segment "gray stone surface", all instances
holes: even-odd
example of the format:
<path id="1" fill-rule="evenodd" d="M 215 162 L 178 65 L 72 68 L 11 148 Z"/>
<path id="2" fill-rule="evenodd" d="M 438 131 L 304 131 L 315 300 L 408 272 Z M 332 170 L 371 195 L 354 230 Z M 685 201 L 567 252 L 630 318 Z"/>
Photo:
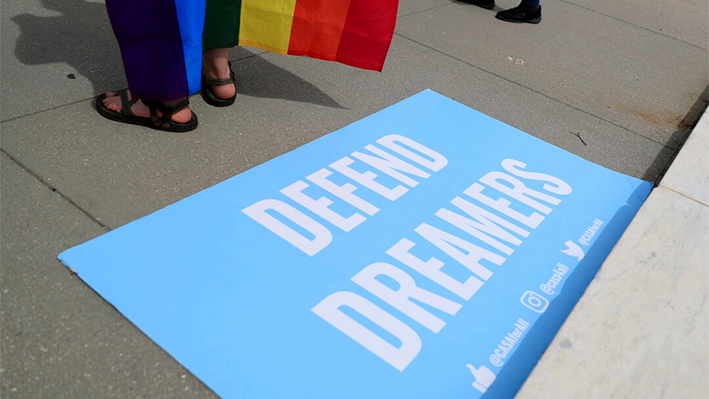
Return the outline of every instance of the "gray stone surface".
<path id="1" fill-rule="evenodd" d="M 397 33 L 509 80 L 568 105 L 640 134 L 662 144 L 676 147 L 677 142 L 671 139 L 678 129 L 689 130 L 681 124 L 687 112 L 698 99 L 709 82 L 709 60 L 705 50 L 592 11 L 565 2 L 544 1 L 543 22 L 537 26 L 504 23 L 494 18 L 492 12 L 462 2 L 401 18 L 397 27 Z"/>
<path id="2" fill-rule="evenodd" d="M 0 170 L 2 174 L 1 210 L 2 230 L 0 249 L 2 264 L 0 275 L 1 370 L 0 395 L 6 399 L 25 398 L 41 399 L 110 398 L 205 398 L 214 397 L 202 384 L 117 312 L 55 258 L 58 253 L 107 231 L 94 222 L 57 192 L 44 185 L 5 155 L 0 153 Z"/>

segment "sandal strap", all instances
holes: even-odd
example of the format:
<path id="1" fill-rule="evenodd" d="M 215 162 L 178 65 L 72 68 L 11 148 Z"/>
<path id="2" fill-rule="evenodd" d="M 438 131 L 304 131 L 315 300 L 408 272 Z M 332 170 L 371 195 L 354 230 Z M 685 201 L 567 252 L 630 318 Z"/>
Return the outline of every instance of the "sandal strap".
<path id="1" fill-rule="evenodd" d="M 121 109 L 120 114 L 127 116 L 135 116 L 131 109 L 134 104 L 140 99 L 136 98 L 129 98 L 128 93 L 129 89 L 123 89 L 113 94 L 115 95 L 119 95 L 121 100 Z"/>
<path id="2" fill-rule="evenodd" d="M 151 116 L 156 126 L 158 126 L 164 122 L 172 122 L 172 118 L 173 114 L 189 106 L 189 98 L 185 98 L 172 106 L 168 106 L 161 102 L 153 100 L 143 100 L 144 104 L 149 107 Z M 162 112 L 162 116 L 158 116 L 157 111 Z"/>
<path id="3" fill-rule="evenodd" d="M 186 97 L 171 107 L 167 107 L 172 109 L 171 110 L 171 115 L 179 111 L 188 107 L 189 105 L 189 99 L 190 98 Z"/>
<path id="4" fill-rule="evenodd" d="M 235 79 L 233 75 L 233 74 L 228 78 L 213 78 L 205 77 L 205 83 L 206 83 L 213 86 L 220 86 L 229 85 L 235 83 Z"/>
<path id="5" fill-rule="evenodd" d="M 230 70 L 230 76 L 227 78 L 212 78 L 204 76 L 204 80 L 206 84 L 213 86 L 222 86 L 226 85 L 235 84 L 236 81 L 234 72 L 232 68 L 232 64 L 231 61 L 228 61 L 228 65 Z"/>

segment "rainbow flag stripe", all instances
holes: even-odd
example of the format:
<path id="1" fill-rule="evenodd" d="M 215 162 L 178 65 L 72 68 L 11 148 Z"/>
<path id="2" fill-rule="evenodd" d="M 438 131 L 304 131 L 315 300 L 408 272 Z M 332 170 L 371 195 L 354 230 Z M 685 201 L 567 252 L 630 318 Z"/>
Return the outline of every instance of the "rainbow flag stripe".
<path id="1" fill-rule="evenodd" d="M 134 95 L 139 98 L 163 101 L 175 100 L 198 92 L 200 88 L 203 52 L 215 48 L 230 48 L 238 45 L 256 47 L 276 53 L 303 56 L 338 62 L 359 68 L 381 71 L 393 36 L 399 0 L 150 0 L 105 0 L 109 17 L 120 47 L 128 84 Z"/>
<path id="2" fill-rule="evenodd" d="M 394 30 L 398 5 L 398 0 L 208 0 L 207 11 L 204 35 L 204 49 L 232 47 L 236 45 L 256 47 L 280 54 L 298 55 L 338 62 L 360 68 L 381 71 L 387 54 Z"/>

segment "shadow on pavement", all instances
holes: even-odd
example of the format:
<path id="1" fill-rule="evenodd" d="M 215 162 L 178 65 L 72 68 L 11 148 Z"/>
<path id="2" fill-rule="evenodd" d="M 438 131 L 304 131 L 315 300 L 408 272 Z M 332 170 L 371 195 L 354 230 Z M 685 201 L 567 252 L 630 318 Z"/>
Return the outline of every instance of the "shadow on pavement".
<path id="1" fill-rule="evenodd" d="M 104 5 L 100 3 L 88 2 L 81 0 L 41 0 L 42 7 L 62 14 L 57 16 L 42 17 L 30 14 L 21 14 L 10 19 L 19 26 L 20 32 L 14 51 L 16 58 L 25 65 L 34 65 L 58 63 L 66 63 L 91 82 L 95 93 L 115 88 L 105 86 L 116 81 L 115 77 L 123 74 L 118 47 L 113 36 Z M 37 79 L 47 79 L 40 75 Z"/>
<path id="2" fill-rule="evenodd" d="M 26 65 L 35 65 L 55 63 L 66 63 L 91 82 L 95 96 L 106 91 L 120 89 L 119 87 L 107 87 L 115 84 L 115 76 L 123 76 L 122 64 L 118 47 L 111 29 L 104 4 L 81 0 L 41 0 L 42 6 L 48 10 L 56 11 L 62 15 L 45 17 L 22 13 L 10 19 L 19 26 L 20 34 L 15 47 L 15 55 L 20 62 Z M 343 108 L 337 102 L 312 84 L 289 72 L 264 60 L 246 49 L 238 48 L 231 54 L 237 56 L 242 79 L 237 75 L 239 92 L 244 95 L 309 103 L 336 108 Z"/>

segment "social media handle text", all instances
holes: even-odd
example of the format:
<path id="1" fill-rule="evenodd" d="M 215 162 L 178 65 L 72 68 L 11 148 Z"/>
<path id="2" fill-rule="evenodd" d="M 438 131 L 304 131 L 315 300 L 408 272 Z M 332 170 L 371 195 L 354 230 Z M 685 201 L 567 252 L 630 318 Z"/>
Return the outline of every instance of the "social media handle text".
<path id="1" fill-rule="evenodd" d="M 515 323 L 515 328 L 502 339 L 497 347 L 489 357 L 490 362 L 493 366 L 500 367 L 504 365 L 505 360 L 510 354 L 522 338 L 525 332 L 530 327 L 530 323 L 520 317 Z"/>

